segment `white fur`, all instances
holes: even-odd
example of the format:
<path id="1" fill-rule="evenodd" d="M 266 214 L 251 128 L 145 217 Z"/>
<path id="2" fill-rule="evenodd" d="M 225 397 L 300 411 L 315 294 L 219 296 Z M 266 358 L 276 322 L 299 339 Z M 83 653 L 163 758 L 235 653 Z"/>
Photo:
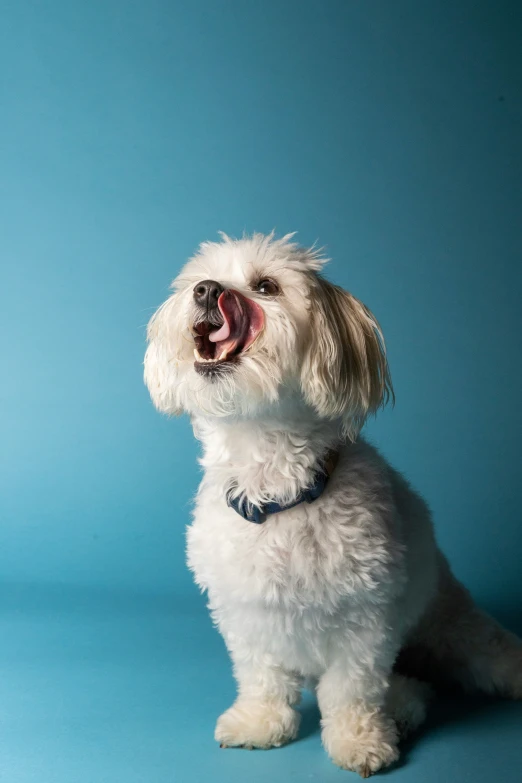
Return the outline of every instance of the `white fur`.
<path id="1" fill-rule="evenodd" d="M 230 652 L 238 685 L 238 701 L 217 721 L 216 738 L 223 745 L 268 748 L 295 738 L 298 728 L 297 704 L 304 677 L 316 679 L 325 748 L 337 765 L 368 775 L 398 759 L 398 731 L 415 729 L 424 718 L 426 690 L 420 683 L 393 673 L 394 662 L 403 648 L 423 650 L 414 660 L 441 661 L 450 676 L 514 695 L 522 695 L 522 658 L 518 641 L 475 608 L 464 589 L 456 582 L 436 545 L 427 505 L 369 444 L 355 435 L 365 416 L 383 402 L 389 387 L 377 322 L 359 301 L 320 279 L 321 256 L 315 251 L 303 250 L 287 238 L 257 236 L 204 244 L 175 281 L 175 292 L 151 320 L 144 375 L 157 408 L 168 413 L 188 412 L 203 448 L 204 477 L 197 496 L 193 522 L 188 531 L 188 561 L 199 586 L 208 593 L 210 609 Z M 255 299 L 265 310 L 265 329 L 232 372 L 213 381 L 196 374 L 193 364 L 193 286 L 208 277 Z M 287 504 L 308 484 L 328 449 L 339 450 L 339 461 L 321 498 L 268 517 L 261 526 L 245 521 L 225 503 L 229 489 L 257 505 L 273 499 Z M 254 279 L 275 277 L 283 293 L 268 299 L 251 290 Z M 469 634 L 469 622 L 481 638 L 477 648 Z M 449 628 L 447 604 L 457 608 Z M 328 303 L 336 300 L 335 318 Z M 341 331 L 338 321 L 347 316 Z"/>

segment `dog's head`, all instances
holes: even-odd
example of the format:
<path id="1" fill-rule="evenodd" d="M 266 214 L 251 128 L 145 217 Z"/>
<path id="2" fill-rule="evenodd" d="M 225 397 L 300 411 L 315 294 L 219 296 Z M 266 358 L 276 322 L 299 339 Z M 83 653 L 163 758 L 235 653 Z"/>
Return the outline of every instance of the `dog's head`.
<path id="1" fill-rule="evenodd" d="M 220 243 L 203 243 L 173 283 L 174 292 L 152 317 L 148 329 L 149 344 L 145 358 L 145 379 L 154 403 L 162 412 L 237 417 L 260 416 L 289 397 L 310 407 L 319 417 L 342 420 L 345 432 L 353 438 L 368 414 L 373 412 L 393 394 L 379 325 L 368 309 L 351 294 L 325 280 L 319 274 L 325 259 L 314 249 L 304 249 L 292 242 L 292 234 L 281 239 L 256 234 L 235 241 L 223 235 Z"/>

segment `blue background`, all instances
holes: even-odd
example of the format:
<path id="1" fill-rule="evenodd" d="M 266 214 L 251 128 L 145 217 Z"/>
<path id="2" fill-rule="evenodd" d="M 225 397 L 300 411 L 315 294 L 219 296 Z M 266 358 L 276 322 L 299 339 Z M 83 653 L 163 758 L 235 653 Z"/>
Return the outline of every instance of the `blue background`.
<path id="1" fill-rule="evenodd" d="M 250 780 L 342 780 L 321 750 L 314 705 L 305 700 L 303 740 L 273 753 L 220 752 L 211 739 L 215 717 L 232 701 L 234 688 L 224 648 L 184 565 L 184 530 L 197 480 L 196 449 L 187 419 L 169 421 L 154 412 L 141 379 L 145 323 L 168 292 L 168 284 L 200 241 L 225 232 L 298 230 L 301 243 L 321 242 L 333 260 L 327 274 L 368 303 L 384 327 L 398 403 L 369 426 L 371 437 L 426 496 L 434 510 L 440 543 L 478 600 L 514 629 L 520 629 L 522 528 L 520 524 L 522 159 L 522 7 L 516 2 L 385 0 L 220 2 L 3 0 L 0 6 L 0 335 L 2 356 L 0 482 L 0 779 L 10 783 L 154 783 Z M 521 705 L 474 700 L 436 706 L 429 731 L 407 749 L 405 764 L 391 773 L 393 779 L 484 781 L 520 770 Z"/>

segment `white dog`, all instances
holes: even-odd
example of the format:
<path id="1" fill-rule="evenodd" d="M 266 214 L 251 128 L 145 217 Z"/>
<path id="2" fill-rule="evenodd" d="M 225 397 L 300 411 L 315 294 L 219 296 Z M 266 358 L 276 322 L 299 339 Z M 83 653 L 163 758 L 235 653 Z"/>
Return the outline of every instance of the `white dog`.
<path id="1" fill-rule="evenodd" d="M 304 680 L 316 682 L 324 745 L 334 762 L 365 777 L 397 760 L 399 735 L 418 726 L 424 717 L 427 685 L 397 673 L 397 656 L 420 672 L 445 674 L 465 686 L 522 698 L 522 644 L 474 605 L 468 593 L 453 576 L 436 543 L 427 506 L 403 478 L 358 433 L 365 420 L 393 395 L 380 328 L 370 311 L 351 294 L 329 283 L 319 274 L 324 261 L 315 249 L 305 250 L 292 242 L 292 237 L 256 236 L 203 244 L 174 282 L 174 293 L 158 310 L 149 324 L 144 376 L 156 408 L 170 414 L 188 413 L 203 447 L 204 477 L 198 492 L 193 524 L 188 531 L 188 561 L 199 586 L 208 593 L 210 609 L 230 652 L 238 685 L 237 701 L 218 720 L 214 737 L 224 746 L 270 748 L 297 737 L 299 715 L 294 709 Z"/>

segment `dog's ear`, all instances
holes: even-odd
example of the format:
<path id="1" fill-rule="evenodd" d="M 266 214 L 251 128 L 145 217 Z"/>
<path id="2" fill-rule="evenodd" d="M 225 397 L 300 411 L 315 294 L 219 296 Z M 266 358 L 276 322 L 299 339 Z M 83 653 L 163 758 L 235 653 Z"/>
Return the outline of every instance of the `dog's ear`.
<path id="1" fill-rule="evenodd" d="M 144 379 L 155 407 L 161 412 L 173 415 L 178 415 L 182 413 L 178 392 L 178 364 L 181 358 L 180 353 L 180 348 L 173 322 L 175 317 L 177 298 L 176 294 L 168 299 L 153 315 L 147 327 L 147 336 L 148 344 L 144 361 Z"/>
<path id="2" fill-rule="evenodd" d="M 383 337 L 378 323 L 370 311 L 357 299 L 349 293 L 318 276 L 312 278 L 310 302 L 310 342 L 306 347 L 301 376 L 301 386 L 306 400 L 324 417 L 343 419 L 345 432 L 352 440 L 356 437 L 368 414 L 372 413 L 394 396 L 387 362 Z"/>

